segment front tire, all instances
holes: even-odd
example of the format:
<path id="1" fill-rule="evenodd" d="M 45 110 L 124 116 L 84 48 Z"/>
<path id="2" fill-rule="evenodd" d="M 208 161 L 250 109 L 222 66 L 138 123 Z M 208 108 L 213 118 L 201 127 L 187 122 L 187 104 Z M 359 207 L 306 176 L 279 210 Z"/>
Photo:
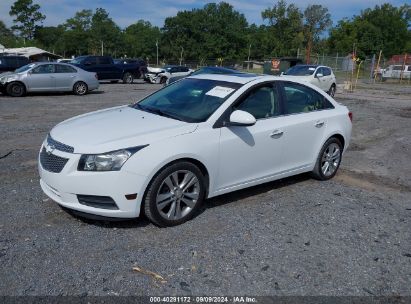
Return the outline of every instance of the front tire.
<path id="1" fill-rule="evenodd" d="M 167 80 L 167 77 L 161 77 L 160 80 L 160 84 L 165 84 Z"/>
<path id="2" fill-rule="evenodd" d="M 336 92 L 336 85 L 334 84 L 332 84 L 328 92 L 328 93 L 331 97 L 335 97 L 334 96 Z"/>
<path id="3" fill-rule="evenodd" d="M 127 74 L 126 72 L 123 76 L 123 83 L 128 84 L 132 84 L 134 80 L 134 78 L 132 74 L 127 72 Z"/>
<path id="4" fill-rule="evenodd" d="M 316 164 L 312 173 L 313 177 L 319 180 L 327 180 L 333 178 L 337 172 L 341 162 L 343 148 L 341 142 L 337 138 L 333 137 L 326 141 L 321 150 L 317 158 Z"/>
<path id="5" fill-rule="evenodd" d="M 205 197 L 205 179 L 202 173 L 198 167 L 191 163 L 182 161 L 173 164 L 164 168 L 154 177 L 149 186 L 144 199 L 144 212 L 148 219 L 160 227 L 173 226 L 181 224 L 192 218 L 198 210 Z"/>
<path id="6" fill-rule="evenodd" d="M 73 87 L 73 93 L 81 96 L 87 94 L 88 90 L 88 87 L 86 83 L 81 81 L 79 81 L 75 83 Z"/>
<path id="7" fill-rule="evenodd" d="M 26 93 L 26 89 L 24 85 L 24 84 L 17 82 L 13 82 L 9 84 L 8 84 L 6 88 L 6 90 L 7 94 L 13 97 L 21 97 L 25 95 Z"/>

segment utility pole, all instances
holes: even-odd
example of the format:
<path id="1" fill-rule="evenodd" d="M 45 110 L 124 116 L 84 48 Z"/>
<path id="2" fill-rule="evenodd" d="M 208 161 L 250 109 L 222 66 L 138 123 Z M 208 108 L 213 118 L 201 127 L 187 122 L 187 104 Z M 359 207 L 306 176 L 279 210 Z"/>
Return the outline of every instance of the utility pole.
<path id="1" fill-rule="evenodd" d="M 104 54 L 104 43 L 105 42 L 101 41 L 101 56 L 105 55 Z"/>
<path id="2" fill-rule="evenodd" d="M 156 41 L 156 62 L 157 68 L 159 64 L 158 57 L 158 38 Z"/>
<path id="3" fill-rule="evenodd" d="M 248 70 L 249 70 L 250 60 L 250 56 L 252 43 L 251 45 L 250 43 L 248 53 L 247 69 Z"/>
<path id="4" fill-rule="evenodd" d="M 182 58 L 184 50 L 184 49 L 185 48 L 181 47 L 180 61 L 180 67 L 182 64 Z"/>

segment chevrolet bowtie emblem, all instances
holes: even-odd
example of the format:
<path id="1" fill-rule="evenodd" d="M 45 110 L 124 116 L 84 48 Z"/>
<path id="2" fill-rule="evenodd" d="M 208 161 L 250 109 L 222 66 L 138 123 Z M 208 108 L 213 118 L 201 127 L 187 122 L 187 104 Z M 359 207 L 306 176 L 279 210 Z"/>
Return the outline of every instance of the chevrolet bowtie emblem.
<path id="1" fill-rule="evenodd" d="M 55 146 L 53 145 L 47 145 L 45 146 L 46 152 L 49 156 L 55 149 Z"/>

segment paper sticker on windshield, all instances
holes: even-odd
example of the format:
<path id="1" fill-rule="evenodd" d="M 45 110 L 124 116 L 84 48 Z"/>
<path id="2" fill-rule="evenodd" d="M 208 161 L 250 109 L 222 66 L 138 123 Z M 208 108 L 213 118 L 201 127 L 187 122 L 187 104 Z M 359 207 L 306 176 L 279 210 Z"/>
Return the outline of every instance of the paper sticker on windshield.
<path id="1" fill-rule="evenodd" d="M 224 98 L 234 91 L 234 89 L 226 87 L 218 86 L 216 86 L 205 94 L 205 95 L 216 96 L 214 97 Z"/>

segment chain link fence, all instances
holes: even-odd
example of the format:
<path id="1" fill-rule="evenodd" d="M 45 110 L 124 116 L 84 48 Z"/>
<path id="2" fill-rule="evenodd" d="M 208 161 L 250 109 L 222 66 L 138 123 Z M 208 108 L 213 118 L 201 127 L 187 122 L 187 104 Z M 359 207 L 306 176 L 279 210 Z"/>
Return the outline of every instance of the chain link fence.
<path id="1" fill-rule="evenodd" d="M 328 66 L 332 68 L 339 84 L 348 82 L 355 83 L 359 81 L 366 82 L 378 83 L 382 82 L 411 84 L 411 54 L 394 56 L 391 59 L 381 58 L 377 54 L 372 57 L 361 60 L 359 59 L 354 60 L 351 54 L 342 56 L 338 54 L 334 55 L 315 55 L 310 57 L 310 64 Z M 182 59 L 178 60 L 161 61 L 160 65 L 183 65 L 193 69 L 197 69 L 206 66 L 219 66 L 231 68 L 246 72 L 259 73 L 264 73 L 264 64 L 272 62 L 273 58 L 242 60 L 232 60 L 220 58 L 215 58 L 199 60 L 186 60 Z M 306 62 L 305 54 L 300 54 L 294 57 L 302 60 L 302 62 Z"/>

